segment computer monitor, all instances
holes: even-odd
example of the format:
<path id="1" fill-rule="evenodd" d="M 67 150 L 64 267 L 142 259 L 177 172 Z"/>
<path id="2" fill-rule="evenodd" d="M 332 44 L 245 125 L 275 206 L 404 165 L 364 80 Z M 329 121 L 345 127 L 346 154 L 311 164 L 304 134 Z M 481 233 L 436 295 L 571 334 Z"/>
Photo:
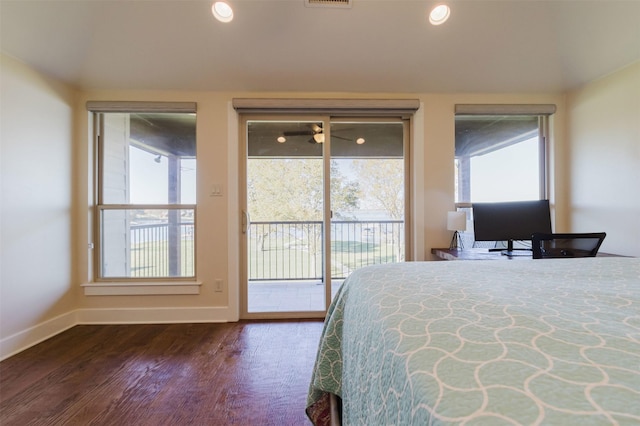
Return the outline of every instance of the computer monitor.
<path id="1" fill-rule="evenodd" d="M 507 250 L 500 249 L 506 255 L 518 255 L 513 246 L 513 240 L 531 240 L 532 234 L 537 232 L 546 233 L 552 233 L 549 200 L 537 200 L 533 201 L 502 202 L 490 203 L 472 203 L 475 241 L 507 241 Z"/>

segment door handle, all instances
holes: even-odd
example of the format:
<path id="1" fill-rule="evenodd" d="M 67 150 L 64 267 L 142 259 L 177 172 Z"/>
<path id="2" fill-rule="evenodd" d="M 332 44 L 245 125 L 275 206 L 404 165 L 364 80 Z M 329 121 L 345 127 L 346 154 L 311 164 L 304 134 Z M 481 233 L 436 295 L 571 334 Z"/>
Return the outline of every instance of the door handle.
<path id="1" fill-rule="evenodd" d="M 242 225 L 242 233 L 245 234 L 247 233 L 250 221 L 249 213 L 247 211 L 243 210 L 242 211 L 242 215 L 241 219 Z"/>

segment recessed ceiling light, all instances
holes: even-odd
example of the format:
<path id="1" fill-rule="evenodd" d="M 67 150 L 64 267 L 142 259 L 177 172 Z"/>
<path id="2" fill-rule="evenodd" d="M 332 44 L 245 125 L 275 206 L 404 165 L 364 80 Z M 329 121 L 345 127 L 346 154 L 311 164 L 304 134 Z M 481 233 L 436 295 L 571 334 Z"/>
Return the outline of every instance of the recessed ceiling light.
<path id="1" fill-rule="evenodd" d="M 363 138 L 357 138 L 356 141 L 356 143 L 360 145 L 365 143 L 365 139 Z"/>
<path id="2" fill-rule="evenodd" d="M 215 18 L 220 21 L 225 23 L 232 21 L 233 17 L 233 11 L 230 5 L 223 1 L 215 1 L 212 6 L 212 12 Z"/>
<path id="3" fill-rule="evenodd" d="M 280 136 L 277 138 L 277 142 L 282 143 L 286 142 L 286 138 L 284 136 Z"/>
<path id="4" fill-rule="evenodd" d="M 434 7 L 431 11 L 429 15 L 429 22 L 433 25 L 439 25 L 444 23 L 449 18 L 450 14 L 450 8 L 445 4 L 441 4 Z"/>

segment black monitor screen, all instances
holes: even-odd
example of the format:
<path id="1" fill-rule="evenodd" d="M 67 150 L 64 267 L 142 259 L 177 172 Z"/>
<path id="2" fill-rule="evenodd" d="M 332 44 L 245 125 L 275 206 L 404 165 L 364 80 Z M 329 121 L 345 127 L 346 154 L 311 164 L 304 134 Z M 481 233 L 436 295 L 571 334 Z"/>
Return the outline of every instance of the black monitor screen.
<path id="1" fill-rule="evenodd" d="M 532 234 L 537 232 L 546 233 L 552 233 L 549 204 L 549 200 L 538 200 L 534 201 L 503 202 L 493 203 L 472 203 L 475 241 L 508 241 L 511 248 L 513 240 L 531 240 Z"/>

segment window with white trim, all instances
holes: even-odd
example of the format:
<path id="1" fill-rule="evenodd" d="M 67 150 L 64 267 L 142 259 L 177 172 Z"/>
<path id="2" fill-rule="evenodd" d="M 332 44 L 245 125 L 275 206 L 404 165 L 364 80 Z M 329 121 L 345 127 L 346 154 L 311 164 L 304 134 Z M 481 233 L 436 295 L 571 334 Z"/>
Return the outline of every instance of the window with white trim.
<path id="1" fill-rule="evenodd" d="M 515 201 L 529 200 L 546 198 L 546 146 L 548 123 L 548 115 L 556 110 L 553 105 L 457 105 L 455 121 L 455 161 L 456 203 Z"/>
<path id="2" fill-rule="evenodd" d="M 196 173 L 196 122 L 195 103 L 127 103 L 89 102 L 88 107 L 94 116 L 96 166 L 95 237 L 95 277 L 96 281 L 107 280 L 146 281 L 195 279 Z"/>
<path id="3" fill-rule="evenodd" d="M 549 116 L 555 112 L 555 105 L 456 105 L 455 128 L 455 199 L 457 208 L 467 212 L 467 225 L 463 238 L 467 244 L 473 241 L 473 225 L 471 204 L 475 202 L 498 202 L 548 199 L 547 176 L 547 156 L 548 124 Z"/>

